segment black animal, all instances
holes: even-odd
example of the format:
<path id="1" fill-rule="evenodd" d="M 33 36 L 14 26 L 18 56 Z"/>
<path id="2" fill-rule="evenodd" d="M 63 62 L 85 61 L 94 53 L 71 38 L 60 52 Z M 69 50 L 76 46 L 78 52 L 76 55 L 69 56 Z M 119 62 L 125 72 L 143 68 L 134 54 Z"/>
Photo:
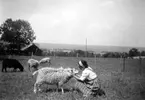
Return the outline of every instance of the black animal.
<path id="1" fill-rule="evenodd" d="M 14 59 L 4 59 L 2 63 L 2 71 L 3 73 L 5 69 L 5 72 L 7 72 L 7 68 L 14 68 L 14 71 L 18 70 L 17 69 L 17 68 L 21 71 L 23 72 L 24 68 L 23 67 L 18 60 Z"/>

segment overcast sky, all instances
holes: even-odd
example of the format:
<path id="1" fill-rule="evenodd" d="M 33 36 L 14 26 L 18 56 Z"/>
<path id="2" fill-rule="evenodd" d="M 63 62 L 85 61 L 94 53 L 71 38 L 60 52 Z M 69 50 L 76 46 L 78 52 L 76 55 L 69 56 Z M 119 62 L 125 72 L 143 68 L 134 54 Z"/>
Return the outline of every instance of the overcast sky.
<path id="1" fill-rule="evenodd" d="M 127 46 L 138 46 L 145 47 L 145 0 L 0 0 L 0 24 L 4 22 L 8 18 L 12 18 L 13 20 L 17 19 L 21 19 L 28 20 L 36 34 L 36 38 L 35 42 L 59 43 L 76 44 L 85 44 L 86 37 L 88 45 L 104 45 Z"/>

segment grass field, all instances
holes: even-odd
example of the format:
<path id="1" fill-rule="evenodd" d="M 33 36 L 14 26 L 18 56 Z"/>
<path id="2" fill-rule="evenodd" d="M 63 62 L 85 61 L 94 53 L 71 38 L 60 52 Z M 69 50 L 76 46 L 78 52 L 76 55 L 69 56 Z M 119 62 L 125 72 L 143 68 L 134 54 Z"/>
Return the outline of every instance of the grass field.
<path id="1" fill-rule="evenodd" d="M 145 73 L 145 60 L 142 60 L 142 75 L 139 75 L 139 61 L 134 59 L 127 59 L 126 62 L 125 72 L 121 72 L 123 64 L 123 59 L 103 58 L 96 59 L 96 63 L 94 59 L 95 58 L 83 58 L 63 57 L 52 57 L 52 66 L 58 67 L 60 66 L 69 67 L 73 67 L 77 68 L 77 63 L 80 59 L 84 59 L 88 61 L 88 63 L 95 71 L 97 73 L 103 88 L 105 91 L 107 95 L 107 100 L 145 100 L 145 77 L 144 79 Z M 82 93 L 65 91 L 65 92 L 62 96 L 61 92 L 50 91 L 46 91 L 40 93 L 34 94 L 33 91 L 33 86 L 35 82 L 36 78 L 35 76 L 33 77 L 31 73 L 28 70 L 27 61 L 30 57 L 23 56 L 17 57 L 16 56 L 12 58 L 14 58 L 19 60 L 23 66 L 24 66 L 25 70 L 24 72 L 10 72 L 4 73 L 0 72 L 0 100 L 83 100 L 82 95 Z M 42 87 L 45 91 L 47 89 L 45 88 L 55 88 L 55 86 L 49 86 L 45 85 Z M 90 100 L 103 100 L 102 96 L 97 98 L 90 98 Z M 72 83 L 71 81 L 64 85 L 65 88 L 68 88 Z M 44 57 L 39 57 L 36 56 L 33 58 L 39 60 Z M 2 65 L 0 60 L 0 70 Z M 42 66 L 47 66 L 46 64 Z"/>

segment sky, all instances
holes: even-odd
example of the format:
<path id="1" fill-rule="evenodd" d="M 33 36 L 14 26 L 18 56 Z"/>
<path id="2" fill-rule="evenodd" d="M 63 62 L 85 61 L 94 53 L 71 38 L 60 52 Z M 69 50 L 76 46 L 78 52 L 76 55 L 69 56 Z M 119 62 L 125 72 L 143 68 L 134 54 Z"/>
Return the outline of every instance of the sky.
<path id="1" fill-rule="evenodd" d="M 119 46 L 126 46 L 145 47 L 145 0 L 0 0 L 0 25 L 8 18 L 12 18 L 13 20 L 18 19 L 23 19 L 29 21 L 34 31 L 37 39 L 33 42 L 51 43 L 74 44 L 86 44 L 86 38 L 88 45 L 96 45 Z"/>

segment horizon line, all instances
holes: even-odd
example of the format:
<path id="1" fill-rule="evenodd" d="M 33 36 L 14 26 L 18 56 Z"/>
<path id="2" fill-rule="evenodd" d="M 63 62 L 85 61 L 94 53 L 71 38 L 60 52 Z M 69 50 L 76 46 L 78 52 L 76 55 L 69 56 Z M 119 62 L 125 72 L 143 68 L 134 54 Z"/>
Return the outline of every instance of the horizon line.
<path id="1" fill-rule="evenodd" d="M 110 47 L 108 46 L 113 47 L 124 47 L 137 48 L 145 48 L 145 47 L 141 46 L 143 47 L 139 46 L 125 46 L 119 45 L 121 46 L 117 45 L 103 45 L 95 44 L 97 45 L 93 44 L 87 44 L 87 46 L 103 46 Z M 37 43 L 42 44 L 40 43 L 47 44 L 52 44 L 65 45 L 75 45 L 82 46 L 86 46 L 86 44 L 77 44 L 63 43 L 56 43 L 48 42 L 50 43 L 46 42 L 35 42 L 33 43 Z"/>

